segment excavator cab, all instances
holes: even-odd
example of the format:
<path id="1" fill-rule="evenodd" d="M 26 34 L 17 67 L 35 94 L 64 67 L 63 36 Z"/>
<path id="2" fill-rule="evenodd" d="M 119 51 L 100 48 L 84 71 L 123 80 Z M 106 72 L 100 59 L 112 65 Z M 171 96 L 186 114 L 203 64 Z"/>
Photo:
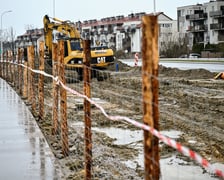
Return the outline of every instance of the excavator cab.
<path id="1" fill-rule="evenodd" d="M 71 51 L 81 50 L 82 46 L 81 48 L 81 40 L 80 39 L 70 38 L 70 41 Z"/>
<path id="2" fill-rule="evenodd" d="M 64 40 L 64 57 L 65 57 L 67 56 L 73 52 L 77 51 L 81 51 L 82 49 L 81 45 L 81 41 L 82 40 L 78 39 L 72 38 L 74 39 L 70 39 Z"/>

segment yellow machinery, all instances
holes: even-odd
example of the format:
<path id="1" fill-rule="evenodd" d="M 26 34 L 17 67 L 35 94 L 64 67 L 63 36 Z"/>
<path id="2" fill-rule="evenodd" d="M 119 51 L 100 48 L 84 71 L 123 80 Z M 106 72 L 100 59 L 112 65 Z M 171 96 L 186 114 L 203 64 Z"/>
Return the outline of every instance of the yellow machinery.
<path id="1" fill-rule="evenodd" d="M 52 62 L 52 44 L 54 39 L 53 38 L 54 31 L 55 31 L 59 34 L 57 40 L 63 39 L 64 43 L 64 64 L 68 67 L 74 68 L 78 73 L 78 77 L 80 81 L 84 77 L 82 76 L 83 70 L 82 71 L 83 63 L 83 55 L 82 40 L 79 32 L 76 28 L 74 24 L 69 21 L 63 21 L 56 18 L 52 18 L 53 21 L 50 21 L 49 15 L 45 15 L 43 19 L 44 27 L 45 49 L 45 53 L 49 63 L 50 65 Z M 106 69 L 106 67 L 114 62 L 114 55 L 113 50 L 105 46 L 98 46 L 96 47 L 92 47 L 91 52 L 91 65 L 93 69 Z M 97 76 L 98 80 L 101 78 L 96 75 L 95 72 L 93 76 Z"/>

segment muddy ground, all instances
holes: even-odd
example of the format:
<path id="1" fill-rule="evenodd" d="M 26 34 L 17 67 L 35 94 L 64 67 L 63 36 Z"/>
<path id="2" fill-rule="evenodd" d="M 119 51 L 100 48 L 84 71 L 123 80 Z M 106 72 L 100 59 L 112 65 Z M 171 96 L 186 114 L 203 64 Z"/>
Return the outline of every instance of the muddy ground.
<path id="1" fill-rule="evenodd" d="M 177 140 L 184 145 L 197 152 L 212 163 L 217 162 L 224 163 L 224 95 L 223 90 L 224 84 L 224 80 L 213 80 L 215 74 L 203 69 L 185 70 L 181 70 L 160 66 L 159 71 L 159 92 L 160 130 L 177 130 L 184 133 Z M 109 114 L 127 116 L 141 122 L 142 113 L 141 90 L 141 67 L 130 67 L 119 62 L 119 72 L 115 72 L 115 66 L 110 66 L 109 71 L 110 77 L 103 81 L 92 80 L 91 85 L 93 88 L 92 96 L 102 99 L 106 102 L 103 106 Z M 44 92 L 49 96 L 45 99 L 46 109 L 46 117 L 44 121 L 38 121 L 39 124 L 49 143 L 62 170 L 63 175 L 62 179 L 83 179 L 84 175 L 84 146 L 83 129 L 81 125 L 74 126 L 75 121 L 77 124 L 83 121 L 83 114 L 82 107 L 80 107 L 71 100 L 73 96 L 68 93 L 68 114 L 69 134 L 69 144 L 70 152 L 68 157 L 65 158 L 61 150 L 60 135 L 57 139 L 51 135 L 51 109 L 50 105 L 52 101 L 51 90 L 49 87 L 49 91 Z M 114 139 L 108 137 L 103 133 L 93 131 L 93 179 L 143 179 L 144 175 L 143 168 L 138 165 L 133 168 L 127 167 L 123 162 L 133 158 L 138 155 L 138 150 L 131 145 L 118 145 L 114 144 Z M 140 130 L 131 125 L 124 123 L 109 121 L 97 108 L 93 108 L 92 113 L 92 127 L 117 127 L 127 129 Z M 161 158 L 170 156 L 177 151 L 165 145 L 162 145 L 160 151 Z M 67 85 L 73 88 L 83 88 L 77 83 L 71 83 Z M 194 164 L 193 161 L 179 154 L 179 156 L 190 164 Z M 135 97 L 135 100 L 128 98 Z M 117 95 L 122 93 L 122 97 Z M 198 143 L 192 143 L 193 141 Z"/>

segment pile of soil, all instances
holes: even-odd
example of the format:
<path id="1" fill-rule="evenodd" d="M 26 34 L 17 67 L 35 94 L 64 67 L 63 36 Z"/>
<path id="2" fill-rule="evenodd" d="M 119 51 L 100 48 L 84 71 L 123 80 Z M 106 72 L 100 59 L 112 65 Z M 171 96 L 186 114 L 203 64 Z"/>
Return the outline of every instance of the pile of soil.
<path id="1" fill-rule="evenodd" d="M 160 65 L 159 68 L 159 73 L 161 76 L 174 77 L 190 79 L 209 79 L 214 77 L 216 73 L 211 72 L 207 70 L 199 68 L 200 69 L 179 70 L 181 69 L 175 68 L 171 68 Z"/>

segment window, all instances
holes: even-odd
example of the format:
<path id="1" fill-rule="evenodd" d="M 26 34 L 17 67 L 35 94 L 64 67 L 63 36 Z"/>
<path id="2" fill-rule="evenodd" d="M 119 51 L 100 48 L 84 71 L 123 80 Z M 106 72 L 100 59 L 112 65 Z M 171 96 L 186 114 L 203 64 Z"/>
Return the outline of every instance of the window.
<path id="1" fill-rule="evenodd" d="M 80 42 L 79 40 L 71 40 L 70 44 L 71 42 L 71 50 L 80 50 L 81 49 Z"/>

